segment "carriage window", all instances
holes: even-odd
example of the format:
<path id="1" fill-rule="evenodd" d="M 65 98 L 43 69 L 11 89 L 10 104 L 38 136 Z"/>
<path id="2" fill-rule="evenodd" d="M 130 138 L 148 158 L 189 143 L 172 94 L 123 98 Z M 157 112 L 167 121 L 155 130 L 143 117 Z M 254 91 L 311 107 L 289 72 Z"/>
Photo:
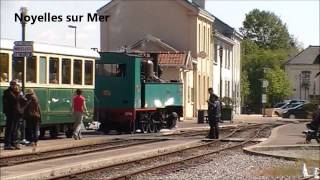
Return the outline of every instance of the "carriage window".
<path id="1" fill-rule="evenodd" d="M 40 57 L 39 64 L 39 80 L 40 84 L 46 84 L 47 74 L 47 66 L 46 57 Z"/>
<path id="2" fill-rule="evenodd" d="M 70 84 L 71 82 L 71 60 L 69 59 L 62 59 L 62 84 Z"/>
<path id="3" fill-rule="evenodd" d="M 0 53 L 0 65 L 1 63 L 0 69 L 0 73 L 1 77 L 0 78 L 0 82 L 8 82 L 8 74 L 9 70 L 8 72 L 9 64 L 9 55 L 6 53 Z"/>
<path id="4" fill-rule="evenodd" d="M 14 57 L 13 60 L 12 64 L 13 78 L 11 79 L 16 80 L 19 82 L 22 82 L 22 77 L 24 68 L 23 66 L 23 62 L 24 58 L 22 57 L 16 58 L 18 57 Z"/>
<path id="5" fill-rule="evenodd" d="M 76 84 L 82 84 L 82 61 L 80 60 L 74 60 L 74 68 L 73 79 L 73 83 Z"/>
<path id="6" fill-rule="evenodd" d="M 93 83 L 93 62 L 91 61 L 85 61 L 85 84 L 88 85 L 92 85 Z"/>
<path id="7" fill-rule="evenodd" d="M 49 62 L 49 71 L 50 83 L 54 84 L 58 84 L 59 82 L 59 60 L 58 58 L 54 58 L 50 57 Z"/>
<path id="8" fill-rule="evenodd" d="M 37 68 L 36 57 L 34 56 L 30 57 L 27 58 L 27 62 L 26 65 L 27 63 L 26 78 L 26 82 L 36 83 L 36 68 L 37 70 L 36 66 Z"/>
<path id="9" fill-rule="evenodd" d="M 125 77 L 126 67 L 126 65 L 124 64 L 101 64 L 97 65 L 97 74 L 112 77 Z"/>

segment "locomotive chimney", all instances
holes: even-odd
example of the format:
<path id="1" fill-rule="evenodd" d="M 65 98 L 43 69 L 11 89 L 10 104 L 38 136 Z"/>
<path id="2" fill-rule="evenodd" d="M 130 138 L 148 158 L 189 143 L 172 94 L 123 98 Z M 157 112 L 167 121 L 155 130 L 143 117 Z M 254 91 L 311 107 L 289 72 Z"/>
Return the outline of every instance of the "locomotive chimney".
<path id="1" fill-rule="evenodd" d="M 152 61 L 150 60 L 148 60 L 146 66 L 146 72 L 145 70 L 146 74 L 147 79 L 148 78 L 152 78 L 154 75 L 154 65 Z"/>
<path id="2" fill-rule="evenodd" d="M 197 4 L 200 8 L 205 9 L 205 0 L 192 0 L 193 3 Z"/>

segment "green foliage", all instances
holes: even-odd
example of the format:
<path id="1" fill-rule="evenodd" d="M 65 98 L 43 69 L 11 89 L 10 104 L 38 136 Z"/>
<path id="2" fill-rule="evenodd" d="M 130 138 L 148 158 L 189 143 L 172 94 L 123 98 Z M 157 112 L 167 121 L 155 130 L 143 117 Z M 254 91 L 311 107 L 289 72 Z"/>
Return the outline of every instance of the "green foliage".
<path id="1" fill-rule="evenodd" d="M 242 74 L 241 72 L 241 79 L 240 81 L 241 89 L 240 93 L 241 91 L 241 97 L 244 101 L 242 101 L 243 103 L 246 100 L 250 92 L 249 85 L 250 87 L 249 79 L 248 81 L 248 76 L 245 70 Z"/>
<path id="2" fill-rule="evenodd" d="M 245 35 L 241 45 L 241 66 L 242 70 L 241 81 L 241 94 L 244 104 L 248 104 L 256 112 L 261 112 L 262 89 L 262 81 L 265 77 L 269 81 L 269 85 L 267 94 L 269 99 L 268 103 L 273 104 L 284 99 L 290 95 L 290 85 L 286 73 L 282 70 L 287 59 L 295 54 L 300 50 L 297 47 L 298 42 L 288 32 L 286 25 L 282 23 L 281 19 L 273 13 L 271 12 L 254 9 L 246 15 L 246 18 L 243 23 L 243 27 L 239 30 Z M 268 67 L 269 71 L 265 75 L 263 69 Z"/>
<path id="3" fill-rule="evenodd" d="M 272 49 L 277 49 L 281 48 L 285 49 L 289 49 L 292 45 L 294 43 L 294 39 L 291 38 L 288 32 L 286 25 L 282 23 L 281 19 L 273 13 L 268 11 L 262 11 L 255 9 L 246 14 L 246 18 L 244 22 L 243 21 L 243 26 L 240 30 L 243 34 L 246 39 L 249 39 L 256 43 L 259 47 L 263 48 Z"/>
<path id="4" fill-rule="evenodd" d="M 276 68 L 270 69 L 266 72 L 266 78 L 269 83 L 267 90 L 268 100 L 269 103 L 274 104 L 282 100 L 287 97 L 291 94 L 289 81 L 287 76 L 284 70 L 283 70 L 278 67 L 274 67 Z"/>

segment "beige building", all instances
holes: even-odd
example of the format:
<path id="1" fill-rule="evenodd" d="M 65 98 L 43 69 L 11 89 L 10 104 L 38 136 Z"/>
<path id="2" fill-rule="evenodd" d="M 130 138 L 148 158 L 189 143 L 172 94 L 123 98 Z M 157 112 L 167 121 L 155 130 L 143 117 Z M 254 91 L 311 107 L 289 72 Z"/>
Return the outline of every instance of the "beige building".
<path id="1" fill-rule="evenodd" d="M 320 74 L 319 76 L 320 70 L 320 46 L 310 46 L 298 54 L 294 57 L 288 60 L 285 65 L 285 70 L 291 83 L 292 93 L 291 99 L 296 99 L 314 101 L 317 103 L 320 103 Z"/>
<path id="2" fill-rule="evenodd" d="M 205 0 L 197 0 L 193 2 L 185 0 L 113 0 L 98 10 L 98 15 L 109 15 L 107 23 L 101 23 L 101 51 L 118 51 L 145 37 L 147 34 L 151 34 L 173 47 L 180 52 L 191 52 L 191 56 L 195 61 L 193 68 L 193 72 L 185 73 L 180 73 L 180 79 L 182 79 L 184 84 L 184 104 L 185 118 L 194 117 L 198 109 L 206 109 L 207 105 L 206 101 L 208 98 L 207 88 L 212 86 L 212 58 L 211 39 L 214 18 L 211 14 L 204 10 L 204 4 Z"/>

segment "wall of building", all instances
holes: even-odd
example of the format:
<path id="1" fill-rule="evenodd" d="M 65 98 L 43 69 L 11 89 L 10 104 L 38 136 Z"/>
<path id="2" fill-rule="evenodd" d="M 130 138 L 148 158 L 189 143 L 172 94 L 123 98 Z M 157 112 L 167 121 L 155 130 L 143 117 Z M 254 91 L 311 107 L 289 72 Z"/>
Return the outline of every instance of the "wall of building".
<path id="1" fill-rule="evenodd" d="M 320 73 L 320 66 L 317 64 L 314 64 L 310 65 L 286 65 L 285 69 L 289 79 L 291 86 L 292 92 L 291 99 L 309 100 L 309 95 L 320 95 L 320 77 L 319 75 L 316 79 L 315 76 L 319 71 Z M 310 77 L 310 85 L 309 89 L 307 89 L 301 86 L 302 82 L 301 72 L 303 71 L 309 71 L 311 72 Z"/>
<path id="2" fill-rule="evenodd" d="M 207 109 L 207 101 L 209 97 L 208 94 L 208 88 L 212 86 L 212 75 L 211 77 L 212 71 L 212 53 L 211 46 L 212 38 L 211 40 L 212 34 L 212 21 L 202 17 L 198 17 L 197 20 L 197 56 L 196 81 L 194 81 L 194 87 L 198 87 L 195 89 L 197 98 L 196 99 L 196 105 L 197 109 Z"/>

